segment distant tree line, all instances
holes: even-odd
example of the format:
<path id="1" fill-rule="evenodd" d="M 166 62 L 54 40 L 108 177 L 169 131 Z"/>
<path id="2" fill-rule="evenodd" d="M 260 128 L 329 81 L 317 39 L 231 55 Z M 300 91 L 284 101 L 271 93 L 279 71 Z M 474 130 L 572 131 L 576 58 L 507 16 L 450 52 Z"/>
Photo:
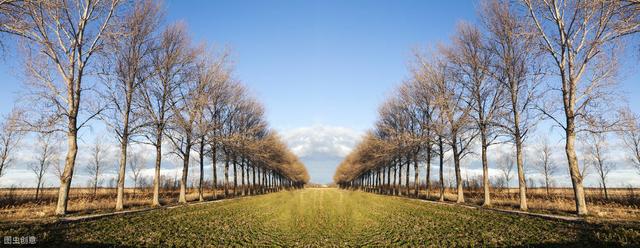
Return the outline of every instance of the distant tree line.
<path id="1" fill-rule="evenodd" d="M 482 165 L 483 206 L 491 206 L 488 148 L 498 143 L 511 143 L 516 149 L 510 160 L 515 161 L 519 193 L 519 208 L 527 211 L 527 183 L 524 164 L 524 145 L 538 123 L 543 120 L 549 121 L 562 131 L 568 169 L 574 193 L 577 215 L 587 215 L 583 181 L 585 165 L 580 166 L 576 149 L 576 137 L 583 134 L 589 148 L 584 163 L 594 165 L 606 193 L 606 178 L 612 166 L 604 158 L 607 134 L 618 133 L 626 143 L 634 165 L 638 168 L 640 146 L 638 116 L 628 109 L 620 107 L 616 86 L 619 61 L 626 41 L 640 30 L 640 4 L 636 1 L 551 1 L 529 0 L 513 1 L 487 0 L 480 3 L 480 25 L 460 23 L 450 45 L 441 45 L 433 52 L 416 51 L 410 67 L 411 78 L 398 87 L 391 98 L 380 107 L 378 120 L 375 127 L 339 166 L 333 179 L 342 188 L 359 188 L 386 194 L 419 195 L 419 165 L 424 162 L 427 193 L 431 190 L 431 162 L 437 156 L 439 199 L 444 200 L 444 168 L 445 153 L 450 154 L 453 161 L 458 204 L 465 201 L 461 165 L 463 159 L 472 153 L 479 153 Z M 545 178 L 548 193 L 550 176 L 557 170 L 551 159 L 551 148 L 545 140 L 539 149 L 538 167 Z M 410 167 L 414 168 L 414 186 L 410 186 Z M 506 161 L 505 173 L 509 178 L 511 162 Z"/>
<path id="2" fill-rule="evenodd" d="M 21 136 L 26 132 L 39 132 L 42 151 L 34 171 L 41 172 L 48 167 L 51 140 L 49 134 L 62 133 L 67 139 L 67 152 L 60 173 L 60 186 L 55 214 L 63 215 L 67 212 L 67 202 L 78 154 L 78 132 L 97 119 L 102 120 L 118 142 L 120 154 L 118 168 L 116 210 L 123 210 L 126 167 L 131 164 L 129 149 L 133 142 L 147 144 L 155 147 L 155 173 L 153 179 L 153 206 L 159 206 L 160 182 L 164 145 L 170 144 L 171 153 L 183 160 L 178 202 L 185 203 L 187 182 L 191 156 L 197 155 L 200 172 L 198 189 L 199 199 L 203 201 L 205 157 L 208 157 L 213 169 L 213 184 L 211 189 L 215 194 L 218 189 L 217 163 L 224 164 L 224 195 L 250 194 L 264 193 L 285 188 L 301 188 L 309 179 L 306 168 L 266 124 L 263 108 L 232 75 L 228 52 L 214 49 L 204 44 L 193 45 L 184 23 L 163 25 L 164 17 L 160 3 L 149 0 L 128 2 L 116 0 L 81 1 L 75 0 L 35 1 L 27 0 L 0 0 L 0 32 L 3 38 L 12 36 L 17 39 L 26 72 L 25 89 L 21 104 L 2 123 L 0 176 L 11 163 Z M 94 192 L 97 186 L 102 167 L 100 158 L 104 148 L 99 143 L 92 150 L 91 170 Z M 137 182 L 139 170 L 131 170 Z M 232 182 L 228 175 L 231 168 L 234 172 Z"/>

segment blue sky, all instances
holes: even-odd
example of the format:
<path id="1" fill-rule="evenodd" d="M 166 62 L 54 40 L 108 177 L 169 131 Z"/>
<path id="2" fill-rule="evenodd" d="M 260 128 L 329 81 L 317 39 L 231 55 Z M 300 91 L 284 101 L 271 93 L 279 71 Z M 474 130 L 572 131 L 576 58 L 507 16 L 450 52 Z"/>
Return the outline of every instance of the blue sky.
<path id="1" fill-rule="evenodd" d="M 353 146 L 358 136 L 371 126 L 377 115 L 377 107 L 395 86 L 407 76 L 406 67 L 412 48 L 431 45 L 448 39 L 460 19 L 472 20 L 475 16 L 474 3 L 470 1 L 333 1 L 200 1 L 196 6 L 180 1 L 167 1 L 166 6 L 169 20 L 181 20 L 187 23 L 196 40 L 202 40 L 231 48 L 236 62 L 236 74 L 266 106 L 268 119 L 272 126 L 282 134 L 307 165 L 313 181 L 326 183 L 331 181 L 335 167 L 344 156 L 339 139 Z"/>
<path id="2" fill-rule="evenodd" d="M 313 182 L 330 183 L 336 165 L 357 141 L 360 134 L 372 126 L 377 116 L 377 108 L 398 84 L 408 76 L 407 65 L 412 49 L 434 46 L 439 42 L 447 43 L 459 21 L 475 22 L 477 1 L 425 1 L 413 0 L 391 1 L 370 0 L 276 1 L 269 0 L 189 1 L 166 0 L 167 23 L 182 21 L 186 23 L 196 43 L 204 41 L 215 46 L 230 48 L 235 66 L 235 76 L 246 84 L 251 91 L 266 107 L 268 120 L 273 128 L 280 132 L 291 147 L 307 163 Z M 21 68 L 9 54 L 0 65 L 0 112 L 7 113 L 21 85 L 19 79 Z M 628 74 L 621 88 L 632 96 L 639 92 L 637 84 L 639 74 L 634 72 Z M 637 110 L 638 102 L 634 97 L 629 97 L 631 105 Z M 471 168 L 478 163 L 470 160 Z"/>
<path id="3" fill-rule="evenodd" d="M 429 1 L 201 1 L 196 4 L 170 0 L 166 4 L 169 20 L 182 20 L 187 23 L 196 40 L 205 40 L 221 46 L 231 46 L 236 63 L 236 75 L 247 84 L 267 107 L 269 120 L 274 127 L 281 130 L 316 124 L 345 126 L 360 130 L 368 128 L 375 118 L 376 107 L 390 89 L 406 76 L 406 63 L 412 47 L 433 43 L 439 40 L 447 39 L 454 29 L 457 20 L 461 18 L 472 18 L 474 14 L 473 3 L 458 1 L 454 5 Z"/>

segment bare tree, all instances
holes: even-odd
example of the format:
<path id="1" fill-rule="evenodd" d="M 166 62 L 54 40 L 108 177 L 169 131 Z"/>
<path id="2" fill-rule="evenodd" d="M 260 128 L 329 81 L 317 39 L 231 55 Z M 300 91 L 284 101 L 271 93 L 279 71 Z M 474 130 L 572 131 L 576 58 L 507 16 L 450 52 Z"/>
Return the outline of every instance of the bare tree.
<path id="1" fill-rule="evenodd" d="M 10 34 L 16 31 L 10 31 L 21 27 L 15 26 L 13 25 L 19 22 L 23 17 L 24 12 L 22 9 L 24 0 L 0 0 L 0 35 Z M 0 36 L 0 48 L 4 53 L 4 43 L 3 38 L 5 37 Z"/>
<path id="2" fill-rule="evenodd" d="M 237 127 L 235 124 L 237 116 L 241 113 L 242 109 L 241 106 L 246 96 L 246 90 L 241 84 L 231 84 L 231 87 L 228 92 L 228 104 L 222 118 L 222 126 L 220 132 L 220 145 L 222 152 L 224 155 L 224 166 L 223 168 L 224 180 L 223 184 L 225 197 L 229 196 L 229 188 L 230 184 L 229 179 L 229 170 L 230 164 L 236 165 L 236 160 L 234 159 L 233 148 L 236 147 L 236 139 Z"/>
<path id="3" fill-rule="evenodd" d="M 225 91 L 227 84 L 228 75 L 227 68 L 227 53 L 224 52 L 218 56 L 211 51 L 202 54 L 198 59 L 196 66 L 198 80 L 205 85 L 203 95 L 203 108 L 196 122 L 195 138 L 198 146 L 197 150 L 199 157 L 200 174 L 198 185 L 198 193 L 200 202 L 204 200 L 203 192 L 204 170 L 204 159 L 207 153 L 211 152 L 215 153 L 217 144 L 216 140 L 220 127 L 220 104 L 224 103 L 224 95 L 229 94 Z M 206 147 L 209 143 L 212 146 L 211 151 L 207 151 Z M 212 159 L 216 160 L 216 156 L 211 154 Z M 215 160 L 213 164 L 215 169 Z"/>
<path id="4" fill-rule="evenodd" d="M 232 89 L 236 88 L 231 80 L 223 77 L 218 80 L 214 80 L 213 85 L 209 86 L 208 100 L 206 106 L 204 116 L 209 124 L 207 127 L 209 129 L 205 136 L 206 141 L 209 143 L 209 152 L 207 153 L 211 160 L 212 166 L 212 185 L 214 198 L 217 198 L 218 175 L 217 174 L 217 164 L 219 160 L 219 154 L 222 143 L 223 133 L 223 125 L 228 115 L 232 109 L 231 105 L 232 95 Z"/>
<path id="5" fill-rule="evenodd" d="M 203 113 L 203 109 L 206 103 L 206 94 L 204 94 L 207 84 L 199 79 L 197 71 L 194 67 L 195 61 L 192 61 L 190 68 L 184 72 L 186 72 L 180 79 L 177 86 L 174 91 L 175 97 L 175 103 L 170 107 L 173 113 L 171 123 L 170 131 L 167 135 L 174 147 L 174 154 L 178 155 L 183 161 L 182 175 L 180 183 L 180 188 L 179 203 L 186 203 L 186 194 L 190 157 L 193 147 L 196 142 L 196 122 Z M 196 54 L 199 52 L 192 48 L 191 54 Z"/>
<path id="6" fill-rule="evenodd" d="M 12 165 L 13 161 L 14 151 L 19 145 L 24 133 L 20 130 L 19 123 L 21 116 L 20 112 L 14 109 L 13 111 L 0 122 L 0 178 L 5 174 L 7 169 Z"/>
<path id="7" fill-rule="evenodd" d="M 412 117 L 416 123 L 416 138 L 419 144 L 414 152 L 414 167 L 416 178 L 413 180 L 416 181 L 414 190 L 417 197 L 418 193 L 418 160 L 417 156 L 422 151 L 424 155 L 426 173 L 425 177 L 427 196 L 429 199 L 431 188 L 431 164 L 433 156 L 436 152 L 436 146 L 438 137 L 437 132 L 436 121 L 438 118 L 437 113 L 436 98 L 432 91 L 433 85 L 424 69 L 424 65 L 428 63 L 418 50 L 414 54 L 415 60 L 411 68 L 413 79 L 407 86 L 408 90 L 409 100 L 413 105 L 411 113 Z"/>
<path id="8" fill-rule="evenodd" d="M 140 177 L 141 172 L 144 167 L 144 162 L 139 154 L 135 153 L 134 154 L 130 154 L 130 159 L 128 164 L 132 174 L 131 177 L 134 181 L 133 195 L 135 196 L 136 191 Z"/>
<path id="9" fill-rule="evenodd" d="M 63 175 L 64 169 L 63 164 L 59 163 L 61 162 L 59 161 L 53 164 L 53 173 L 56 177 L 58 180 Z"/>
<path id="10" fill-rule="evenodd" d="M 471 106 L 463 107 L 464 106 L 452 107 L 453 106 L 468 103 L 461 97 L 464 89 L 460 84 L 453 87 L 448 82 L 452 77 L 446 61 L 443 57 L 436 57 L 428 59 L 420 51 L 414 54 L 416 61 L 412 69 L 416 82 L 409 89 L 414 107 L 409 106 L 409 109 L 416 108 L 408 113 L 417 112 L 412 117 L 417 127 L 412 124 L 408 125 L 409 129 L 417 130 L 418 134 L 413 136 L 419 141 L 419 146 L 423 147 L 426 154 L 427 178 L 427 190 L 429 190 L 431 152 L 437 153 L 439 157 L 439 200 L 444 202 L 444 169 L 445 153 L 450 145 L 457 142 L 451 142 L 451 134 L 457 134 L 461 126 L 467 127 Z M 458 144 L 465 147 L 470 145 L 472 135 L 459 140 L 464 142 Z M 462 158 L 467 151 L 457 152 L 457 158 Z M 450 120 L 459 124 L 455 126 L 450 125 Z M 458 95 L 454 94 L 454 90 L 458 90 Z M 461 107 L 463 111 L 457 112 Z"/>
<path id="11" fill-rule="evenodd" d="M 143 82 L 141 89 L 140 105 L 144 110 L 145 123 L 148 124 L 144 130 L 144 136 L 148 143 L 152 144 L 156 148 L 155 170 L 153 186 L 153 197 L 152 206 L 159 206 L 160 173 L 162 160 L 162 150 L 163 138 L 165 134 L 168 123 L 173 113 L 170 107 L 176 102 L 174 92 L 179 82 L 185 74 L 194 56 L 190 48 L 190 42 L 183 24 L 175 24 L 168 27 L 162 32 L 157 49 L 153 52 L 152 61 L 154 72 L 154 77 L 149 80 Z"/>
<path id="12" fill-rule="evenodd" d="M 587 133 L 585 138 L 588 148 L 587 156 L 592 168 L 594 169 L 598 175 L 599 180 L 604 192 L 605 199 L 609 199 L 608 189 L 606 184 L 609 173 L 615 168 L 615 164 L 608 161 L 608 145 L 607 138 L 606 134 L 602 133 Z"/>
<path id="13" fill-rule="evenodd" d="M 507 190 L 509 192 L 510 183 L 513 178 L 514 158 L 513 154 L 514 153 L 511 152 L 504 154 L 499 158 L 497 164 L 498 169 L 502 172 L 502 175 L 504 179 L 505 185 L 503 185 Z"/>
<path id="14" fill-rule="evenodd" d="M 537 170 L 544 178 L 546 193 L 548 197 L 550 194 L 550 188 L 552 181 L 551 181 L 554 174 L 557 172 L 558 168 L 557 164 L 553 161 L 552 156 L 553 150 L 549 143 L 548 137 L 540 137 L 540 142 L 536 152 L 536 157 L 538 158 L 535 165 Z"/>
<path id="15" fill-rule="evenodd" d="M 579 166 L 579 172 L 582 178 L 584 179 L 591 174 L 592 170 L 592 163 L 590 158 L 586 156 L 583 156 L 582 162 Z M 589 150 L 588 146 L 585 150 L 586 150 L 585 154 L 588 154 Z"/>
<path id="16" fill-rule="evenodd" d="M 251 166 L 250 161 L 251 155 L 253 151 L 253 141 L 267 136 L 268 134 L 266 122 L 264 120 L 264 108 L 257 101 L 252 98 L 247 97 L 241 104 L 242 112 L 236 119 L 237 131 L 237 140 L 235 150 L 239 155 L 240 159 L 239 160 L 241 184 L 241 192 L 243 195 L 247 194 L 245 179 L 246 178 L 245 171 L 247 167 Z M 285 146 L 281 150 L 283 158 L 286 162 L 297 163 L 297 158 L 291 154 L 289 154 Z M 290 179 L 294 177 L 288 175 L 294 167 L 284 167 L 281 172 L 283 177 Z"/>
<path id="17" fill-rule="evenodd" d="M 490 206 L 491 202 L 490 198 L 489 167 L 487 156 L 487 150 L 489 146 L 495 143 L 497 136 L 497 123 L 504 100 L 502 96 L 504 87 L 491 78 L 492 70 L 491 66 L 494 54 L 488 46 L 486 39 L 481 33 L 479 29 L 469 24 L 464 23 L 459 25 L 457 33 L 453 40 L 454 47 L 448 57 L 454 67 L 452 69 L 459 72 L 467 93 L 466 100 L 472 107 L 472 112 L 471 116 L 475 123 L 480 137 L 481 153 L 481 157 L 483 172 L 483 181 L 484 197 L 483 206 Z"/>
<path id="18" fill-rule="evenodd" d="M 640 173 L 640 122 L 639 124 L 640 117 L 636 114 L 632 112 L 628 109 L 624 109 L 621 114 L 622 118 L 627 121 L 626 128 L 622 130 L 618 133 L 622 140 L 627 150 L 627 154 L 629 154 L 629 160 L 636 169 L 639 175 Z"/>
<path id="19" fill-rule="evenodd" d="M 44 186 L 44 177 L 48 170 L 51 164 L 57 163 L 57 150 L 55 145 L 56 139 L 55 134 L 51 133 L 39 133 L 37 139 L 37 147 L 38 151 L 35 157 L 36 161 L 35 163 L 30 164 L 30 168 L 36 177 L 36 191 L 35 200 L 38 201 L 42 187 Z"/>
<path id="20" fill-rule="evenodd" d="M 87 164 L 86 171 L 89 173 L 90 177 L 89 181 L 93 189 L 93 198 L 97 197 L 97 190 L 98 186 L 103 182 L 101 177 L 105 169 L 104 162 L 104 158 L 108 156 L 107 151 L 102 142 L 102 138 L 98 136 L 95 139 L 92 147 L 91 148 L 91 161 Z"/>
<path id="21" fill-rule="evenodd" d="M 603 0 L 568 2 L 523 0 L 529 15 L 526 20 L 536 27 L 536 35 L 556 72 L 558 79 L 551 87 L 553 91 L 561 93 L 562 107 L 555 105 L 543 112 L 565 131 L 565 149 L 575 197 L 577 215 L 588 215 L 582 178 L 580 174 L 575 145 L 576 133 L 587 130 L 602 132 L 608 130 L 613 122 L 607 122 L 597 126 L 590 125 L 593 117 L 610 117 L 611 109 L 615 104 L 613 93 L 617 66 L 616 57 L 623 44 L 619 42 L 621 37 L 638 32 L 640 24 L 637 20 L 639 12 L 627 8 L 637 8 L 620 1 L 609 1 Z"/>
<path id="22" fill-rule="evenodd" d="M 503 115 L 500 124 L 502 130 L 516 147 L 516 160 L 518 176 L 520 206 L 520 210 L 527 210 L 526 182 L 523 156 L 524 152 L 523 146 L 528 134 L 540 118 L 534 108 L 540 96 L 538 89 L 541 81 L 541 67 L 539 61 L 539 53 L 536 49 L 536 38 L 532 33 L 532 27 L 520 19 L 511 5 L 497 1 L 492 1 L 483 8 L 483 20 L 489 32 L 489 46 L 495 57 L 493 65 L 493 77 L 505 90 L 506 105 L 507 114 Z"/>
<path id="23" fill-rule="evenodd" d="M 451 69 L 450 61 L 442 60 L 434 63 L 431 67 L 429 74 L 433 76 L 434 89 L 433 93 L 437 96 L 436 101 L 441 116 L 444 120 L 447 138 L 445 141 L 451 148 L 454 165 L 457 193 L 457 203 L 464 203 L 463 183 L 461 173 L 461 159 L 471 152 L 469 148 L 477 134 L 476 130 L 472 128 L 471 112 L 473 107 L 471 102 L 466 102 L 464 97 L 467 90 L 462 84 L 461 75 Z M 451 53 L 445 50 L 456 49 L 451 47 L 443 49 L 447 53 Z"/>
<path id="24" fill-rule="evenodd" d="M 67 200 L 78 148 L 77 142 L 78 130 L 85 126 L 88 120 L 96 116 L 96 112 L 90 111 L 82 97 L 90 92 L 84 80 L 87 75 L 94 54 L 103 47 L 103 37 L 110 25 L 113 15 L 120 3 L 118 0 L 102 1 L 90 1 L 71 0 L 67 1 L 25 1 L 21 9 L 22 17 L 4 25 L 3 30 L 21 37 L 25 47 L 26 69 L 31 78 L 27 82 L 30 90 L 28 100 L 32 111 L 30 124 L 38 131 L 63 131 L 68 138 L 68 146 L 64 172 L 61 178 L 59 194 L 55 212 L 58 215 L 65 215 L 67 208 Z"/>
<path id="25" fill-rule="evenodd" d="M 105 122 L 114 130 L 120 146 L 120 159 L 119 163 L 117 195 L 115 209 L 122 210 L 124 198 L 124 187 L 127 159 L 127 150 L 132 139 L 139 134 L 145 123 L 143 117 L 143 108 L 135 104 L 140 95 L 141 85 L 151 77 L 154 72 L 151 61 L 155 45 L 154 35 L 159 25 L 159 5 L 151 0 L 135 1 L 132 8 L 123 17 L 115 22 L 112 29 L 108 32 L 105 44 L 103 70 L 103 81 L 106 88 L 105 98 L 108 108 L 103 113 Z"/>

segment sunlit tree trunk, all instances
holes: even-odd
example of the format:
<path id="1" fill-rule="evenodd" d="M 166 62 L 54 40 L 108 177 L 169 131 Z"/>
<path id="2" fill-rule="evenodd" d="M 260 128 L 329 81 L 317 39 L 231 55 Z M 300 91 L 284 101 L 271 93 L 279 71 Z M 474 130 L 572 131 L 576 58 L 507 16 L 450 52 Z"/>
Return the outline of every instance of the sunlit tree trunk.
<path id="1" fill-rule="evenodd" d="M 453 143 L 451 147 L 452 149 L 454 164 L 455 175 L 456 181 L 457 194 L 457 198 L 456 202 L 459 203 L 464 203 L 465 201 L 464 197 L 463 184 L 461 175 L 460 160 L 460 154 L 458 150 L 457 140 L 456 142 L 457 137 L 454 134 L 452 137 Z"/>
<path id="2" fill-rule="evenodd" d="M 406 196 L 410 196 L 410 188 L 409 183 L 410 175 L 410 166 L 411 160 L 409 156 L 407 156 L 405 174 L 405 192 Z"/>
<path id="3" fill-rule="evenodd" d="M 217 193 L 218 187 L 217 189 L 218 184 L 217 171 L 217 147 L 214 141 L 210 144 L 211 148 L 211 152 L 212 174 L 213 179 L 212 180 L 213 198 L 217 200 Z"/>
<path id="4" fill-rule="evenodd" d="M 204 169 L 205 143 L 205 138 L 203 134 L 200 138 L 199 147 L 199 161 L 200 171 L 199 180 L 198 191 L 199 201 L 204 201 L 203 190 L 204 173 Z"/>
<path id="5" fill-rule="evenodd" d="M 426 151 L 427 155 L 425 168 L 426 170 L 425 180 L 426 186 L 426 198 L 429 199 L 430 197 L 431 185 L 430 181 L 431 173 L 431 167 L 432 151 L 432 147 L 431 143 L 428 143 Z"/>
<path id="6" fill-rule="evenodd" d="M 419 165 L 417 156 L 418 152 L 416 152 L 413 154 L 414 172 L 414 197 L 416 197 L 417 199 L 419 192 Z"/>
<path id="7" fill-rule="evenodd" d="M 396 190 L 397 174 L 397 166 L 395 163 L 393 166 L 393 184 L 391 186 L 391 193 L 392 195 L 396 195 Z"/>
<path id="8" fill-rule="evenodd" d="M 56 215 L 62 215 L 66 214 L 68 197 L 69 192 L 71 184 L 75 162 L 77 154 L 78 147 L 77 142 L 77 113 L 73 116 L 68 117 L 69 119 L 67 138 L 68 142 L 67 155 L 65 159 L 65 165 L 63 173 L 60 179 L 60 186 L 58 195 L 58 199 L 55 211 Z"/>
<path id="9" fill-rule="evenodd" d="M 484 197 L 483 206 L 487 207 L 492 205 L 491 204 L 490 191 L 489 172 L 488 168 L 487 149 L 488 147 L 486 134 L 486 130 L 485 128 L 481 128 L 481 157 L 482 161 L 483 179 L 483 185 Z"/>
<path id="10" fill-rule="evenodd" d="M 387 178 L 386 189 L 386 193 L 387 195 L 392 194 L 391 174 L 391 166 L 387 166 Z M 395 175 L 394 176 L 395 178 Z"/>
<path id="11" fill-rule="evenodd" d="M 586 215 L 588 212 L 586 202 L 582 176 L 579 169 L 577 156 L 575 150 L 575 127 L 573 118 L 567 118 L 566 122 L 567 124 L 565 132 L 566 137 L 565 152 L 567 156 L 567 160 L 569 168 L 572 184 L 574 191 L 574 195 L 576 208 L 579 215 Z"/>
<path id="12" fill-rule="evenodd" d="M 225 159 L 224 172 L 223 170 L 224 176 L 224 196 L 226 199 L 229 195 L 229 164 L 230 160 L 228 151 L 225 151 Z"/>
<path id="13" fill-rule="evenodd" d="M 183 155 L 183 163 L 182 174 L 180 184 L 179 203 L 185 203 L 187 202 L 186 197 L 187 183 L 188 177 L 188 173 L 190 158 L 190 153 L 192 144 L 191 139 L 191 135 L 187 134 L 185 146 L 185 151 L 186 151 Z"/>
<path id="14" fill-rule="evenodd" d="M 232 155 L 233 159 L 232 163 L 233 165 L 233 195 L 234 197 L 238 195 L 237 186 L 238 186 L 237 179 L 237 174 L 238 176 L 237 169 L 237 159 L 236 155 Z"/>
<path id="15" fill-rule="evenodd" d="M 254 165 L 250 168 L 252 168 L 252 183 L 251 190 L 250 194 L 252 195 L 256 194 L 256 166 Z"/>
<path id="16" fill-rule="evenodd" d="M 444 161 L 444 148 L 443 139 L 441 135 L 438 139 L 439 155 L 439 172 L 440 186 L 440 190 L 439 201 L 444 201 L 444 189 L 445 191 L 444 184 L 444 175 L 443 171 Z"/>
<path id="17" fill-rule="evenodd" d="M 245 178 L 245 169 L 244 158 L 243 158 L 240 164 L 241 176 L 241 194 L 242 196 L 246 195 Z"/>
<path id="18" fill-rule="evenodd" d="M 161 145 L 156 145 L 155 170 L 153 182 L 153 193 L 152 206 L 160 206 L 159 196 L 160 190 L 160 178 L 162 154 L 162 149 Z M 160 132 L 157 137 L 157 144 L 162 144 L 162 133 Z"/>

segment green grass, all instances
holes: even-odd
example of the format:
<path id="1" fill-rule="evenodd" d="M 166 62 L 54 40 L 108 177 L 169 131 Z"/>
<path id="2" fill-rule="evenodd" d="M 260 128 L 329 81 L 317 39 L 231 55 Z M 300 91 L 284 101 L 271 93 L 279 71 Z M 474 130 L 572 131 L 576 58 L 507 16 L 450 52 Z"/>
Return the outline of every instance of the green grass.
<path id="1" fill-rule="evenodd" d="M 123 215 L 82 222 L 39 224 L 0 225 L 0 236 L 37 236 L 40 244 L 120 246 L 188 246 L 192 247 L 213 246 L 372 246 L 551 246 L 557 245 L 570 246 L 640 246 L 640 224 L 586 223 L 563 222 L 538 218 L 469 209 L 457 206 L 438 205 L 414 200 L 334 189 L 307 189 L 206 204 Z"/>

